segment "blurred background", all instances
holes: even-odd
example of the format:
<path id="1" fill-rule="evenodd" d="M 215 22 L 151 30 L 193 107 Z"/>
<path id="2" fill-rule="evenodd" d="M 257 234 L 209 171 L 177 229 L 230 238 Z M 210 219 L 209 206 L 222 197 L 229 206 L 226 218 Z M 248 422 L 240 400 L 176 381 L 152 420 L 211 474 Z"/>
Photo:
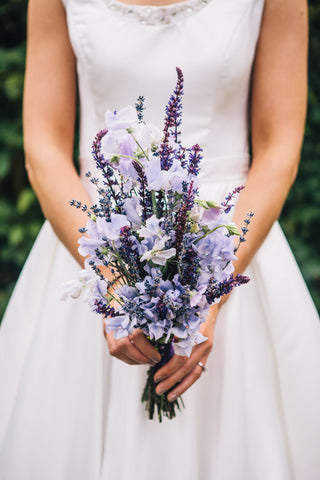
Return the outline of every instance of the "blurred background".
<path id="1" fill-rule="evenodd" d="M 24 167 L 22 144 L 22 127 L 21 112 L 25 51 L 25 29 L 27 0 L 10 0 L 0 5 L 0 320 L 22 266 L 38 232 L 43 222 L 43 217 L 35 195 L 29 185 Z M 316 0 L 309 0 L 310 18 L 309 103 L 307 125 L 300 169 L 297 179 L 284 208 L 281 218 L 281 224 L 295 255 L 319 311 L 320 311 L 320 138 L 320 2 Z"/>

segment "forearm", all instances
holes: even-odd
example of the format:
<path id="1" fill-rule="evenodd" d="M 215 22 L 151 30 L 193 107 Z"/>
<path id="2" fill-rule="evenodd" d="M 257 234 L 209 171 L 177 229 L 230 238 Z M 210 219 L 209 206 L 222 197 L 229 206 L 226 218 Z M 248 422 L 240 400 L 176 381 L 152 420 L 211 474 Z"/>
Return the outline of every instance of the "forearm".
<path id="1" fill-rule="evenodd" d="M 78 240 L 80 236 L 79 228 L 84 227 L 87 221 L 87 215 L 79 209 L 73 208 L 68 204 L 71 199 L 79 200 L 89 206 L 91 205 L 91 201 L 79 177 L 77 172 L 70 159 L 62 152 L 49 145 L 47 151 L 41 155 L 41 146 L 37 153 L 32 155 L 26 152 L 27 165 L 27 169 L 30 181 L 38 197 L 45 216 L 50 222 L 56 234 L 68 249 L 81 266 L 83 263 L 84 259 L 78 252 Z M 43 160 L 45 154 L 45 163 Z"/>
<path id="2" fill-rule="evenodd" d="M 267 236 L 274 222 L 278 219 L 291 186 L 296 176 L 298 163 L 297 153 L 293 152 L 288 152 L 284 149 L 276 148 L 270 148 L 258 158 L 254 158 L 248 177 L 245 189 L 242 191 L 234 212 L 234 221 L 239 227 L 243 226 L 243 222 L 246 217 L 246 214 L 252 211 L 254 215 L 249 226 L 249 230 L 246 236 L 246 242 L 242 243 L 237 253 L 238 259 L 235 263 L 235 273 L 242 273 L 246 268 Z"/>

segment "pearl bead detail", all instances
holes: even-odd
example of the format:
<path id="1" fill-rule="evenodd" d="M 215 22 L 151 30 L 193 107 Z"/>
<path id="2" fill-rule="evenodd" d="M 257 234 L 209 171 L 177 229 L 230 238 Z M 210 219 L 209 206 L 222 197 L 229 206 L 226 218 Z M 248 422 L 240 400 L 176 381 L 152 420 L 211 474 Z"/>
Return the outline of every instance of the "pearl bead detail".
<path id="1" fill-rule="evenodd" d="M 169 24 L 189 16 L 203 8 L 212 0 L 186 0 L 182 2 L 163 6 L 141 5 L 132 5 L 126 4 L 118 0 L 104 0 L 104 2 L 109 9 L 121 15 L 139 22 L 143 25 L 162 25 Z"/>

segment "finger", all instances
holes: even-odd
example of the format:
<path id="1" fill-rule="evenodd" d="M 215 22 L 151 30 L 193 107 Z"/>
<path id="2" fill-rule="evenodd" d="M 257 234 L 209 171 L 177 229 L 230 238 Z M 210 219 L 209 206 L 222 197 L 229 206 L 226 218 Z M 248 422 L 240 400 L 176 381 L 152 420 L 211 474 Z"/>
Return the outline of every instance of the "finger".
<path id="1" fill-rule="evenodd" d="M 115 340 L 112 332 L 107 335 L 107 340 L 110 354 L 115 357 L 128 363 L 133 364 L 145 364 L 150 363 L 150 360 L 141 353 L 139 349 L 130 342 L 129 337 L 124 337 L 120 339 Z"/>
<path id="2" fill-rule="evenodd" d="M 182 367 L 182 366 L 188 359 L 188 357 L 178 355 L 174 355 L 169 361 L 168 363 L 159 369 L 155 375 L 154 379 L 155 383 L 158 383 L 164 380 L 172 375 L 178 370 Z"/>
<path id="3" fill-rule="evenodd" d="M 192 352 L 192 354 L 177 370 L 168 377 L 159 383 L 159 384 L 156 388 L 156 394 L 161 395 L 165 392 L 171 389 L 178 383 L 179 383 L 193 371 L 199 361 L 205 362 L 208 355 L 210 351 L 210 347 L 205 345 L 205 343 L 195 346 Z M 198 369 L 200 369 L 202 368 L 198 365 Z M 181 357 L 185 359 L 187 357 Z"/>
<path id="4" fill-rule="evenodd" d="M 130 365 L 139 365 L 141 364 L 137 362 L 130 359 L 130 358 L 125 355 L 121 353 L 116 354 L 118 355 L 113 355 L 113 357 L 118 359 Z"/>
<path id="5" fill-rule="evenodd" d="M 154 364 L 158 363 L 161 359 L 161 356 L 159 352 L 158 352 L 140 329 L 135 329 L 130 338 L 133 343 L 133 345 L 139 349 L 145 357 L 146 357 Z"/>
<path id="6" fill-rule="evenodd" d="M 180 396 L 198 380 L 201 376 L 203 372 L 203 370 L 197 363 L 190 374 L 185 377 L 184 378 L 168 395 L 167 398 L 170 402 L 173 402 L 176 398 Z"/>

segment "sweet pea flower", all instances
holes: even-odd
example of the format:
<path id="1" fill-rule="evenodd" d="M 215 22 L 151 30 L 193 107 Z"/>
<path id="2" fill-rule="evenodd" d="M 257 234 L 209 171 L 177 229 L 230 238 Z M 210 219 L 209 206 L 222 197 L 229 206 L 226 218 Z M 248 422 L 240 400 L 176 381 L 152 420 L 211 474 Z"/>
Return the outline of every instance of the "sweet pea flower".
<path id="1" fill-rule="evenodd" d="M 121 314 L 123 315 L 118 315 L 113 317 L 109 317 L 104 321 L 105 325 L 106 332 L 108 333 L 113 332 L 113 335 L 115 339 L 119 339 L 124 337 L 128 335 L 129 333 L 128 329 L 130 325 L 130 316 L 127 314 Z"/>
<path id="2" fill-rule="evenodd" d="M 176 355 L 178 355 L 190 357 L 193 347 L 197 344 L 203 343 L 208 338 L 204 336 L 199 332 L 198 332 L 188 336 L 185 340 L 182 340 L 178 342 L 174 343 L 174 350 Z"/>
<path id="3" fill-rule="evenodd" d="M 148 184 L 148 189 L 151 190 L 157 190 L 155 191 L 161 190 L 168 191 L 171 187 L 170 179 L 170 175 L 169 171 L 162 170 L 161 165 L 160 158 L 155 156 L 151 156 L 150 159 L 145 168 L 145 173 L 147 178 Z"/>
<path id="4" fill-rule="evenodd" d="M 125 215 L 111 213 L 110 220 L 108 223 L 105 218 L 101 217 L 97 217 L 96 221 L 97 225 L 97 229 L 100 234 L 105 237 L 111 242 L 115 242 L 116 247 L 119 239 L 121 228 L 126 226 L 130 226 L 130 223 Z"/>
<path id="5" fill-rule="evenodd" d="M 139 236 L 146 239 L 155 237 L 155 236 L 159 238 L 163 237 L 163 231 L 160 226 L 160 221 L 161 223 L 162 219 L 158 219 L 155 215 L 153 215 L 147 219 L 145 227 L 140 228 L 138 232 Z"/>
<path id="6" fill-rule="evenodd" d="M 124 201 L 124 207 L 126 212 L 126 216 L 129 221 L 131 224 L 133 230 L 140 228 L 142 222 L 141 218 L 142 208 L 140 204 L 139 200 L 137 196 L 132 196 L 134 197 L 125 198 Z"/>
<path id="7" fill-rule="evenodd" d="M 163 138 L 163 134 L 158 127 L 150 123 L 144 124 L 146 123 L 140 123 L 134 127 L 134 136 L 137 141 L 141 147 L 145 150 L 149 149 L 160 144 Z"/>
<path id="8" fill-rule="evenodd" d="M 132 127 L 136 124 L 138 120 L 136 110 L 133 106 L 130 105 L 119 111 L 112 112 L 109 110 L 106 111 L 105 116 L 105 125 L 108 130 L 113 131 L 121 130 L 125 130 Z"/>
<path id="9" fill-rule="evenodd" d="M 164 236 L 160 239 L 157 239 L 154 244 L 153 248 L 142 255 L 140 259 L 141 261 L 148 260 L 152 260 L 153 263 L 159 265 L 165 265 L 167 260 L 172 257 L 176 255 L 176 249 L 172 248 L 165 250 L 165 242 L 171 238 L 168 236 Z"/>

